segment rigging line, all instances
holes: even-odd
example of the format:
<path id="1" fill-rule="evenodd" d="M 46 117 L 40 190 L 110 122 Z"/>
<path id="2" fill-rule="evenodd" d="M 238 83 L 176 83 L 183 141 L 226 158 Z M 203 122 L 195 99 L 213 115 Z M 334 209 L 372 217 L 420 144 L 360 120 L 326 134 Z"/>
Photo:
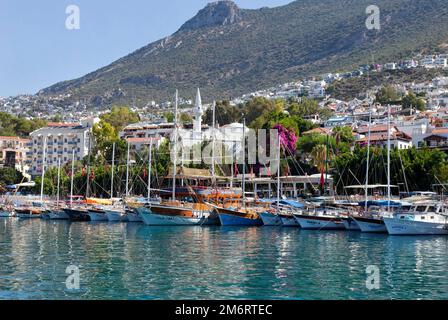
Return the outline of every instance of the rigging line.
<path id="1" fill-rule="evenodd" d="M 361 185 L 361 183 L 356 176 L 356 174 L 355 176 L 351 169 L 349 169 L 349 171 L 353 176 L 359 185 Z"/>

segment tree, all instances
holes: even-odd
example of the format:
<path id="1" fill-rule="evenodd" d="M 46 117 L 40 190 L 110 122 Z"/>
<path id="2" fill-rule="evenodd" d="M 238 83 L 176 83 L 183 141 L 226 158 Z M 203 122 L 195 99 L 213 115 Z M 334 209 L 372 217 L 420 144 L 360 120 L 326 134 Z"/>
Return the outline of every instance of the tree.
<path id="1" fill-rule="evenodd" d="M 313 160 L 313 164 L 316 166 L 319 171 L 320 172 L 324 172 L 326 167 L 327 153 L 327 146 L 325 145 L 319 144 L 315 146 L 314 147 L 311 152 L 311 156 Z"/>
<path id="2" fill-rule="evenodd" d="M 215 109 L 216 124 L 223 126 L 235 122 L 240 122 L 242 115 L 242 111 L 241 107 L 234 106 L 230 105 L 230 101 L 217 101 Z M 203 117 L 203 122 L 211 126 L 213 122 L 213 112 L 212 108 L 208 108 Z"/>
<path id="3" fill-rule="evenodd" d="M 13 168 L 10 168 L 6 167 L 0 169 L 0 185 L 4 186 L 18 183 L 22 182 L 23 178 L 23 176 L 20 172 Z"/>
<path id="4" fill-rule="evenodd" d="M 422 111 L 426 110 L 426 105 L 424 100 L 422 98 L 418 98 L 411 90 L 402 100 L 402 103 L 403 109 L 416 109 Z"/>
<path id="5" fill-rule="evenodd" d="M 167 122 L 171 123 L 174 122 L 174 113 L 172 112 L 166 112 L 163 114 Z"/>
<path id="6" fill-rule="evenodd" d="M 192 116 L 188 113 L 185 112 L 180 114 L 180 123 L 185 124 L 189 124 L 193 122 L 193 120 Z"/>
<path id="7" fill-rule="evenodd" d="M 399 97 L 397 92 L 393 86 L 387 85 L 388 86 L 383 86 L 379 92 L 377 92 L 376 97 L 376 102 L 380 103 L 381 104 L 390 104 L 395 102 L 399 100 Z"/>
<path id="8" fill-rule="evenodd" d="M 130 124 L 139 122 L 140 120 L 139 116 L 137 113 L 130 111 L 129 107 L 123 106 L 114 106 L 110 112 L 102 115 L 100 118 L 113 126 L 118 133 L 126 126 Z"/>

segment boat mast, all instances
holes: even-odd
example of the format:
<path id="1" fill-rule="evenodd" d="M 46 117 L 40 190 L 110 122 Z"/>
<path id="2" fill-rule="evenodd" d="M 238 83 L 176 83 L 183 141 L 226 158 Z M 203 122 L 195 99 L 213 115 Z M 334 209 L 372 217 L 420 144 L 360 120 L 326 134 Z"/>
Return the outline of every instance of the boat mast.
<path id="1" fill-rule="evenodd" d="M 46 151 L 47 137 L 44 137 L 43 144 L 43 151 L 42 162 L 42 166 L 41 185 L 41 196 L 40 194 L 41 203 L 43 203 L 44 184 L 45 174 L 46 155 Z"/>
<path id="2" fill-rule="evenodd" d="M 176 88 L 175 96 L 175 100 L 174 121 L 174 142 L 173 149 L 174 147 L 173 154 L 173 171 L 172 192 L 172 199 L 174 202 L 176 195 L 176 184 L 177 164 L 177 139 L 178 129 L 177 125 L 178 121 L 178 91 Z"/>
<path id="3" fill-rule="evenodd" d="M 70 208 L 72 208 L 73 202 L 73 197 L 74 179 L 74 171 L 75 153 L 75 149 L 73 149 L 72 152 L 72 160 L 71 177 L 70 202 Z"/>
<path id="4" fill-rule="evenodd" d="M 113 199 L 114 193 L 114 175 L 115 157 L 115 143 L 114 141 L 112 148 L 112 159 L 111 176 L 111 190 L 110 194 L 112 200 Z"/>
<path id="5" fill-rule="evenodd" d="M 388 105 L 388 124 L 387 129 L 388 127 L 388 132 L 387 137 L 388 135 L 387 146 L 387 182 L 388 188 L 387 186 L 388 198 L 388 212 L 390 212 L 391 196 L 391 187 L 390 168 L 390 160 L 391 142 L 390 138 L 391 124 L 391 107 L 392 106 Z"/>
<path id="6" fill-rule="evenodd" d="M 246 170 L 245 166 L 246 162 L 246 149 L 245 151 L 246 137 L 245 133 L 246 127 L 246 120 L 244 116 L 243 119 L 243 141 L 242 145 L 243 155 L 243 164 L 242 183 L 242 191 L 243 203 L 244 209 L 246 206 L 246 196 L 245 192 L 246 174 Z"/>
<path id="7" fill-rule="evenodd" d="M 88 158 L 87 175 L 86 193 L 86 199 L 89 197 L 90 193 L 90 179 L 91 175 L 90 168 L 90 162 L 91 144 L 91 135 L 90 130 L 87 134 L 88 138 L 89 136 L 88 149 Z"/>
<path id="8" fill-rule="evenodd" d="M 149 160 L 148 169 L 148 187 L 147 194 L 148 202 L 150 201 L 151 187 L 151 180 L 152 162 L 152 139 L 150 140 L 149 151 L 149 157 L 148 162 Z"/>
<path id="9" fill-rule="evenodd" d="M 279 212 L 280 198 L 280 189 L 281 191 L 280 184 L 280 166 L 281 148 L 281 143 L 280 136 L 278 133 L 278 152 L 277 157 L 278 161 L 277 174 L 277 212 Z"/>
<path id="10" fill-rule="evenodd" d="M 369 178 L 369 174 L 370 154 L 370 150 L 371 130 L 371 109 L 369 113 L 368 133 L 367 155 L 366 175 L 365 192 L 365 209 L 366 213 L 368 209 L 368 192 Z"/>
<path id="11" fill-rule="evenodd" d="M 129 168 L 130 150 L 130 145 L 128 140 L 127 145 L 127 156 L 126 173 L 126 197 L 129 197 Z"/>
<path id="12" fill-rule="evenodd" d="M 214 187 L 216 185 L 215 170 L 215 130 L 216 120 L 215 116 L 216 106 L 216 101 L 213 101 L 212 110 L 213 114 L 212 131 L 212 159 L 211 163 L 212 169 L 212 183 Z"/>
<path id="13" fill-rule="evenodd" d="M 60 181 L 61 165 L 61 159 L 59 156 L 58 161 L 58 171 L 57 188 L 57 199 L 56 206 L 59 207 L 60 195 Z"/>

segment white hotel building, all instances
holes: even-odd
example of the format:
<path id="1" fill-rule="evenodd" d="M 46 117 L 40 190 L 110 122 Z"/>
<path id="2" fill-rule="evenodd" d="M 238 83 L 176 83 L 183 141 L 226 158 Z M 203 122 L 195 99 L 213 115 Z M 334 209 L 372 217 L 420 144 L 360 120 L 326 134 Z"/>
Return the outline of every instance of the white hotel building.
<path id="1" fill-rule="evenodd" d="M 89 142 L 91 130 L 97 119 L 87 120 L 81 123 L 49 123 L 47 127 L 36 130 L 30 134 L 31 143 L 27 157 L 30 168 L 30 174 L 34 176 L 42 174 L 42 162 L 46 161 L 46 168 L 57 167 L 59 159 L 62 165 L 72 162 L 73 150 L 75 151 L 75 161 L 80 161 L 88 154 L 89 148 Z M 44 145 L 46 145 L 45 154 L 45 160 L 43 159 L 44 155 Z"/>

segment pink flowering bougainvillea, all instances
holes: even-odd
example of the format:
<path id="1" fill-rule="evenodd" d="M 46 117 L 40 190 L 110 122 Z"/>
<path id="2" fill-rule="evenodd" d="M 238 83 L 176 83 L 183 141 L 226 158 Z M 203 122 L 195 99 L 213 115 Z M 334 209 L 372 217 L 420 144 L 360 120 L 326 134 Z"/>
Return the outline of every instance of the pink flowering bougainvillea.
<path id="1" fill-rule="evenodd" d="M 289 130 L 284 127 L 280 124 L 278 124 L 273 127 L 273 129 L 277 129 L 280 137 L 280 141 L 281 145 L 285 151 L 288 151 L 288 153 L 293 154 L 295 153 L 297 145 L 297 141 L 298 139 L 294 132 L 291 130 Z"/>

